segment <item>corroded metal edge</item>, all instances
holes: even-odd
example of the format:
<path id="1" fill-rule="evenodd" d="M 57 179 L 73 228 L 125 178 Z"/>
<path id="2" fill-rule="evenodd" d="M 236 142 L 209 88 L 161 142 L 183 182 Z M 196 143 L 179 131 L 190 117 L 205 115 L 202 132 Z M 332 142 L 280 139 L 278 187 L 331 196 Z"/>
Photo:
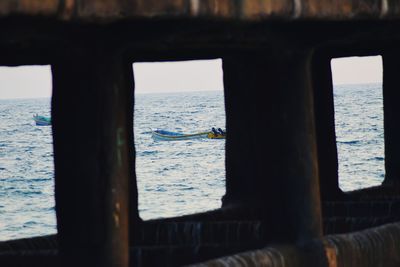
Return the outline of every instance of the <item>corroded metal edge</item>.
<path id="1" fill-rule="evenodd" d="M 382 226 L 348 234 L 332 235 L 327 236 L 321 239 L 314 240 L 306 244 L 299 245 L 273 246 L 262 249 L 245 252 L 197 264 L 189 265 L 193 267 L 246 266 L 282 267 L 287 266 L 324 266 L 328 267 L 347 266 L 362 266 L 366 267 L 381 266 L 399 266 L 400 262 L 400 256 L 398 252 L 400 248 L 400 222 L 383 225 Z"/>
<path id="2" fill-rule="evenodd" d="M 400 1 L 392 0 L 339 0 L 335 1 L 327 0 L 210 0 L 165 0 L 161 1 L 153 0 L 38 0 L 1 0 L 0 5 L 0 18 L 17 15 L 50 17 L 66 21 L 87 21 L 97 23 L 130 19 L 157 18 L 193 18 L 216 19 L 249 21 L 278 20 L 346 20 L 369 19 L 375 20 L 382 19 L 400 19 Z"/>

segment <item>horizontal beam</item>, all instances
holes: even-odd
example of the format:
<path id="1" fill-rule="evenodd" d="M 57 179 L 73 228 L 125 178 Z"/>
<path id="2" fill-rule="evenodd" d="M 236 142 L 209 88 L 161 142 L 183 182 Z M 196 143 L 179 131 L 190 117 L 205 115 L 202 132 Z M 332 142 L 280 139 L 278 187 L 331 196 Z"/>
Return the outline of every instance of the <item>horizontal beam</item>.
<path id="1" fill-rule="evenodd" d="M 335 235 L 327 236 L 321 239 L 316 239 L 306 244 L 300 245 L 289 245 L 269 247 L 263 249 L 251 251 L 213 260 L 203 263 L 192 265 L 197 267 L 241 266 L 253 266 L 254 263 L 262 263 L 266 267 L 272 266 L 276 267 L 285 266 L 314 266 L 323 267 L 346 266 L 353 266 L 374 267 L 379 266 L 392 267 L 399 266 L 400 262 L 400 256 L 398 252 L 400 248 L 400 222 L 392 224 L 389 224 L 375 228 L 349 234 Z M 248 265 L 243 265 L 243 263 L 248 263 Z"/>
<path id="2" fill-rule="evenodd" d="M 148 18 L 199 18 L 233 20 L 253 21 L 272 20 L 299 20 L 303 19 L 330 20 L 387 19 L 400 18 L 400 5 L 399 1 L 381 0 L 350 0 L 332 1 L 310 0 L 241 0 L 237 1 L 221 0 L 166 0 L 162 1 L 152 0 L 116 0 L 112 1 L 84 0 L 63 1 L 59 0 L 2 0 L 0 4 L 0 18 L 15 15 L 20 15 L 54 17 L 64 21 L 82 21 L 98 23 L 110 22 L 129 19 Z"/>

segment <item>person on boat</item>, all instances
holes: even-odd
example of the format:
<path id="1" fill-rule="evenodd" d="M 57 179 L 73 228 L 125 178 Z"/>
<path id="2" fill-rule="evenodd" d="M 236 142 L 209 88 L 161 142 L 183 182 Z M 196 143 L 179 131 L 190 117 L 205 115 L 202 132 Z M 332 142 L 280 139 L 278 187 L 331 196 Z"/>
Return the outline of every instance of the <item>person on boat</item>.
<path id="1" fill-rule="evenodd" d="M 225 136 L 226 132 L 224 131 L 220 128 L 218 128 L 218 131 L 220 135 Z"/>
<path id="2" fill-rule="evenodd" d="M 212 126 L 212 130 L 211 128 L 213 134 L 217 136 L 219 134 L 217 130 L 213 127 Z"/>

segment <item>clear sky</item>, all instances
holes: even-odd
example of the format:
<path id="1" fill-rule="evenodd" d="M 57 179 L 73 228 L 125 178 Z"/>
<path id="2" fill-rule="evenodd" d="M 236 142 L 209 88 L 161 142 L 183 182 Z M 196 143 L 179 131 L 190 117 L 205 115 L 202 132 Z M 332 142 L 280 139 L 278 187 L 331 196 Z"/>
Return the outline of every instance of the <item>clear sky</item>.
<path id="1" fill-rule="evenodd" d="M 52 82 L 51 77 L 51 71 L 50 66 L 22 66 L 20 67 L 0 67 L 0 99 L 21 98 L 31 98 L 50 97 L 51 95 Z"/>
<path id="2" fill-rule="evenodd" d="M 368 83 L 375 83 L 382 82 L 383 75 L 382 56 L 370 56 L 368 57 L 351 57 L 331 59 L 331 63 L 333 84 L 345 84 Z"/>
<path id="3" fill-rule="evenodd" d="M 135 63 L 133 65 L 135 81 L 135 92 L 140 93 L 165 92 L 194 91 L 223 90 L 223 82 L 222 59 L 216 59 L 214 60 L 186 61 L 181 62 Z"/>
<path id="4" fill-rule="evenodd" d="M 215 60 L 207 60 L 175 62 L 137 63 L 133 64 L 136 90 L 137 93 L 169 92 L 184 91 L 215 90 L 222 90 L 223 84 L 222 62 L 219 58 Z M 0 67 L 0 99 L 19 98 L 26 98 L 51 97 L 51 71 L 49 66 L 25 66 L 23 67 Z M 331 63 L 333 74 L 333 84 L 342 84 L 382 82 L 382 61 L 380 56 L 374 57 L 354 57 L 333 59 Z"/>

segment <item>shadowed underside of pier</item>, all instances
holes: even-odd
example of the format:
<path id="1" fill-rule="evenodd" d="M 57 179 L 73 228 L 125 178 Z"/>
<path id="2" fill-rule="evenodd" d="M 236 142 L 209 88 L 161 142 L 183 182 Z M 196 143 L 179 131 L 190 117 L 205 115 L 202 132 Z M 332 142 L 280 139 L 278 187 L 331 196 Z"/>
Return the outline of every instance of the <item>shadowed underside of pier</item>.
<path id="1" fill-rule="evenodd" d="M 58 235 L 0 242 L 0 266 L 177 266 L 195 264 L 202 266 L 399 266 L 400 234 L 400 143 L 399 106 L 400 32 L 400 2 L 392 0 L 343 0 L 339 1 L 295 0 L 204 0 L 148 1 L 142 0 L 2 0 L 0 4 L 0 66 L 51 64 L 53 79 L 52 119 L 55 171 L 55 194 Z M 226 194 L 221 208 L 214 211 L 174 218 L 146 221 L 140 219 L 138 209 L 133 128 L 134 86 L 132 62 L 169 61 L 222 58 L 223 63 L 227 134 L 226 145 Z M 338 166 L 334 119 L 333 94 L 330 60 L 335 57 L 381 55 L 383 59 L 383 78 L 385 149 L 385 179 L 382 186 L 345 193 L 338 186 Z M 260 130 L 265 136 L 259 139 Z"/>

